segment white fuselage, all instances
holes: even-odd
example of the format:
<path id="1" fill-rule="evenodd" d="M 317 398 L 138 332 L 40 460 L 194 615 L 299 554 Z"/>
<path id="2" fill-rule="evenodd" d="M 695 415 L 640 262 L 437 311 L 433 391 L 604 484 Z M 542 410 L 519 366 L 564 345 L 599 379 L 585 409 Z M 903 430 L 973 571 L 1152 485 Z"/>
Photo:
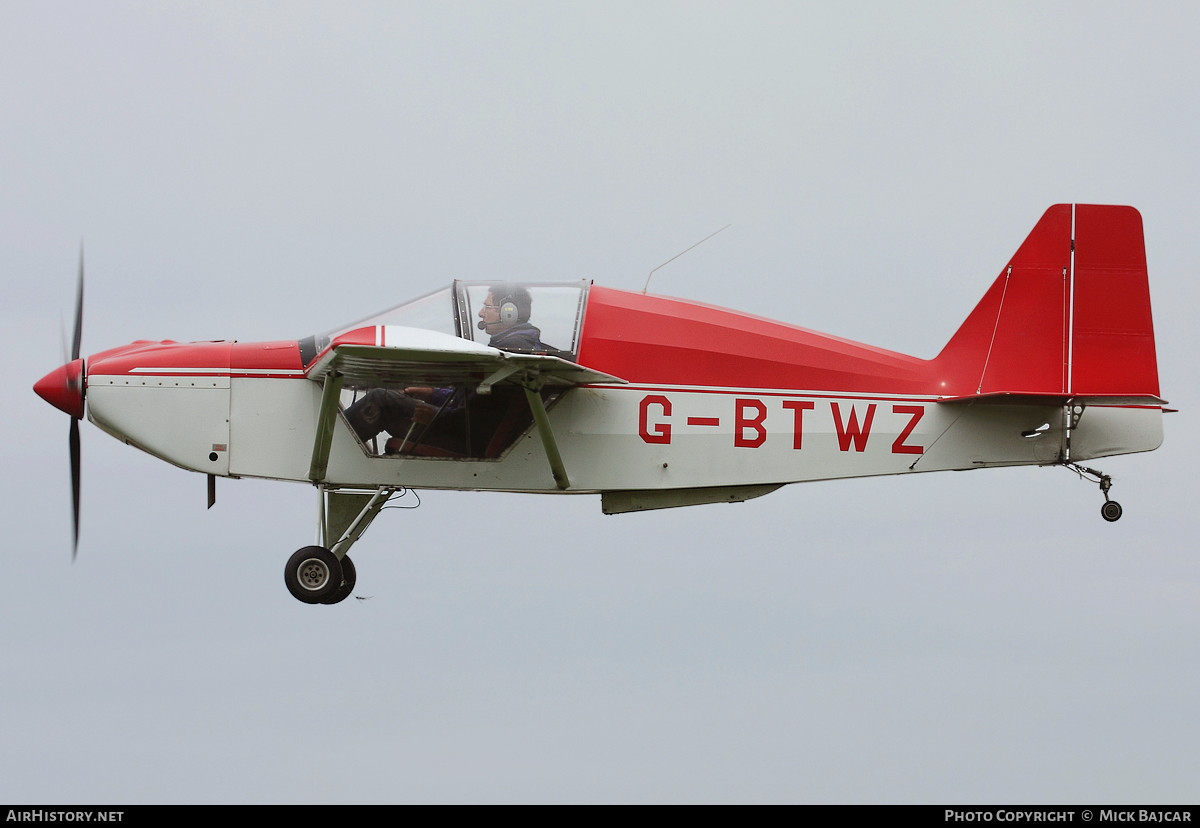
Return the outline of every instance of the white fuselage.
<path id="1" fill-rule="evenodd" d="M 1014 465 L 1040 465 L 1155 449 L 1162 441 L 1161 407 L 1090 405 L 1071 433 L 1069 459 L 1063 407 L 945 402 L 926 397 L 872 396 L 751 389 L 614 386 L 583 386 L 566 392 L 548 414 L 571 484 L 569 493 L 773 484 L 850 477 Z M 307 481 L 322 391 L 321 384 L 302 378 L 181 375 L 88 375 L 88 418 L 112 435 L 180 467 L 209 474 Z M 389 486 L 557 493 L 543 445 L 533 427 L 497 460 L 369 456 L 342 416 L 337 417 L 326 479 L 332 485 L 360 488 Z"/>

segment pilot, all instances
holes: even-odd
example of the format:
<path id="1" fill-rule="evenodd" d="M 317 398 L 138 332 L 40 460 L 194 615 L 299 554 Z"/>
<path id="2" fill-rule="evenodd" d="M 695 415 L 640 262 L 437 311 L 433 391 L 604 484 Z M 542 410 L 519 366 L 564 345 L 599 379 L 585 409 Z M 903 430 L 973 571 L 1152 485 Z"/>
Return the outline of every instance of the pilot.
<path id="1" fill-rule="evenodd" d="M 532 300 L 527 289 L 506 283 L 491 286 L 478 315 L 480 320 L 477 324 L 478 329 L 487 332 L 490 336 L 489 346 L 512 352 L 528 353 L 547 352 L 547 346 L 540 341 L 540 330 L 528 322 L 531 314 Z"/>
<path id="2" fill-rule="evenodd" d="M 445 419 L 457 419 L 451 415 L 462 412 L 466 405 L 468 395 L 465 389 L 421 387 L 406 387 L 403 392 L 380 388 L 371 390 L 345 411 L 346 418 L 364 443 L 386 430 L 393 438 L 405 439 L 413 430 L 413 424 L 428 425 L 439 414 Z M 521 353 L 544 353 L 550 349 L 540 339 L 540 330 L 529 322 L 533 300 L 526 289 L 517 285 L 503 283 L 490 286 L 483 305 L 479 310 L 477 328 L 490 334 L 489 346 L 503 350 Z"/>

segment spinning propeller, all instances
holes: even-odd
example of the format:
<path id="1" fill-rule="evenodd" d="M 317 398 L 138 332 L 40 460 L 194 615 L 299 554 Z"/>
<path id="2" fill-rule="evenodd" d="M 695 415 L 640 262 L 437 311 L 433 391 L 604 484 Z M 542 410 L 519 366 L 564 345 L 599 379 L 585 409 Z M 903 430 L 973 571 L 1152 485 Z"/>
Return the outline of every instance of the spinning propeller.
<path id="1" fill-rule="evenodd" d="M 73 538 L 72 559 L 74 560 L 77 552 L 79 532 L 81 460 L 80 455 L 79 421 L 84 415 L 85 379 L 86 375 L 84 361 L 80 358 L 84 277 L 83 251 L 81 247 L 73 336 L 69 361 L 45 376 L 34 385 L 35 392 L 49 403 L 71 416 L 69 439 L 73 509 Z"/>

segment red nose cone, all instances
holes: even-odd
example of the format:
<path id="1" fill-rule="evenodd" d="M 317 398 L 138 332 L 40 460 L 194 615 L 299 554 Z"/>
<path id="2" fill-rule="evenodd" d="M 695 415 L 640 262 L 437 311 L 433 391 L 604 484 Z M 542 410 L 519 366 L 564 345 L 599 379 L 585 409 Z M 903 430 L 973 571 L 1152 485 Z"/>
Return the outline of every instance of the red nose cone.
<path id="1" fill-rule="evenodd" d="M 34 385 L 34 391 L 41 397 L 52 405 L 77 419 L 82 419 L 84 415 L 84 406 L 83 359 L 77 359 L 50 372 Z"/>

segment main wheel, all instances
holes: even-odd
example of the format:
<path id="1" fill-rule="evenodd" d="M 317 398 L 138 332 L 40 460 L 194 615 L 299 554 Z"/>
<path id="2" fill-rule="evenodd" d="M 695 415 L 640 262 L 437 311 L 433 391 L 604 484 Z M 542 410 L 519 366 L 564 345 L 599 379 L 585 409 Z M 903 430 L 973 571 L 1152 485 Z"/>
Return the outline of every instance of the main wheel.
<path id="1" fill-rule="evenodd" d="M 342 581 L 340 586 L 334 594 L 320 602 L 324 604 L 336 604 L 346 599 L 350 595 L 354 588 L 356 581 L 356 572 L 355 567 L 348 555 L 344 555 L 340 562 L 342 571 Z"/>
<path id="2" fill-rule="evenodd" d="M 343 582 L 343 574 L 341 565 L 336 556 L 328 549 L 318 546 L 308 546 L 302 548 L 291 556 L 285 568 L 285 583 L 290 593 L 301 602 L 312 604 L 321 603 L 335 594 Z"/>
<path id="3" fill-rule="evenodd" d="M 1105 501 L 1101 508 L 1102 517 L 1109 522 L 1116 522 L 1122 515 L 1123 511 L 1121 506 L 1117 501 Z"/>

